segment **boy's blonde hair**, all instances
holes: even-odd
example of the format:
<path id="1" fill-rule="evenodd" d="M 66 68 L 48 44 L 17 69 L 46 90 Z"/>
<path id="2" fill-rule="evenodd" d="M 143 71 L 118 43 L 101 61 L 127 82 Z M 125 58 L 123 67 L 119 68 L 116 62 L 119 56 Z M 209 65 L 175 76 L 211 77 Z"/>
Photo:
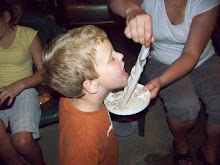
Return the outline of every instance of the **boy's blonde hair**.
<path id="1" fill-rule="evenodd" d="M 47 84 L 56 91 L 67 97 L 78 98 L 84 95 L 82 92 L 83 86 L 83 82 L 86 80 L 93 80 L 98 78 L 98 74 L 95 69 L 96 61 L 96 46 L 99 42 L 103 42 L 104 39 L 107 39 L 107 34 L 103 30 L 96 27 L 92 25 L 89 25 L 71 30 L 64 34 L 55 38 L 49 43 L 44 52 L 44 58 L 43 56 L 44 64 L 44 71 L 42 75 L 44 77 L 46 84 Z"/>

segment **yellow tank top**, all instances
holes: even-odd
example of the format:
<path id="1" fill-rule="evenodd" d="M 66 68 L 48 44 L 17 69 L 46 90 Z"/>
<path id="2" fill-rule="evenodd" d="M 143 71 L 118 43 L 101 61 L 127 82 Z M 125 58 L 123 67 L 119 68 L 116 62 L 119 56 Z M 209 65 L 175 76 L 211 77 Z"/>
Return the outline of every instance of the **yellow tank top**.
<path id="1" fill-rule="evenodd" d="M 3 87 L 11 84 L 17 81 L 28 77 L 32 75 L 33 74 L 32 65 L 33 62 L 31 54 L 29 49 L 31 44 L 37 33 L 37 31 L 27 27 L 17 26 L 17 30 L 15 39 L 10 48 L 4 49 L 0 46 L 0 87 Z"/>

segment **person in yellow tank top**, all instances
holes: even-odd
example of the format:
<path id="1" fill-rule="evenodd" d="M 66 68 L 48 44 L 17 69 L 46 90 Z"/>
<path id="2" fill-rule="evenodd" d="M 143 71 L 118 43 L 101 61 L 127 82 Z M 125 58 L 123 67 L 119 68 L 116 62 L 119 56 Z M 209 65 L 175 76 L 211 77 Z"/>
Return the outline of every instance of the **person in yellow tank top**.
<path id="1" fill-rule="evenodd" d="M 0 0 L 0 74 L 0 133 L 0 165 L 2 163 L 10 165 L 23 165 L 24 163 L 20 156 L 21 156 L 28 162 L 33 165 L 43 165 L 45 164 L 40 146 L 35 140 L 35 139 L 39 138 L 39 125 L 41 114 L 40 105 L 37 92 L 33 87 L 43 82 L 43 78 L 41 77 L 42 71 L 42 47 L 36 31 L 30 28 L 16 25 L 16 11 L 13 4 L 9 4 L 6 0 Z M 12 136 L 9 136 L 6 131 L 9 124 Z M 32 67 L 34 61 L 37 71 L 33 74 Z"/>

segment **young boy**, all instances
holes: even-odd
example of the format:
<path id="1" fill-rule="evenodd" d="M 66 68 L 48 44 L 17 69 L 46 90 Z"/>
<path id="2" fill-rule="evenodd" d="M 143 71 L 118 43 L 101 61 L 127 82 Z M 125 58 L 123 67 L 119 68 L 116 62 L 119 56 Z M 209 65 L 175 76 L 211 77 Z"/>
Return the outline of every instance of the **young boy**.
<path id="1" fill-rule="evenodd" d="M 59 165 L 114 165 L 118 164 L 118 148 L 115 136 L 113 130 L 111 120 L 103 102 L 107 94 L 114 89 L 121 88 L 127 85 L 127 80 L 128 74 L 125 72 L 123 59 L 123 55 L 117 52 L 113 49 L 112 45 L 104 31 L 92 25 L 86 26 L 71 30 L 65 34 L 58 37 L 51 41 L 45 51 L 44 56 L 44 66 L 45 70 L 43 76 L 45 78 L 45 82 L 52 88 L 62 94 L 64 97 L 60 99 L 59 116 L 59 129 L 60 133 L 59 146 Z"/>

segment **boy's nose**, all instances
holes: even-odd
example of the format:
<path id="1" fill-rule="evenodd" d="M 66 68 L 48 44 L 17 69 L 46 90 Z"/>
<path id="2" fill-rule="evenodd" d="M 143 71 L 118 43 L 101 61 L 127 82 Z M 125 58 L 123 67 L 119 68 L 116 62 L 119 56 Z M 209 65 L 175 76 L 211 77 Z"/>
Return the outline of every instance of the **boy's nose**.
<path id="1" fill-rule="evenodd" d="M 118 53 L 118 58 L 120 62 L 124 57 L 125 56 L 121 53 Z"/>

